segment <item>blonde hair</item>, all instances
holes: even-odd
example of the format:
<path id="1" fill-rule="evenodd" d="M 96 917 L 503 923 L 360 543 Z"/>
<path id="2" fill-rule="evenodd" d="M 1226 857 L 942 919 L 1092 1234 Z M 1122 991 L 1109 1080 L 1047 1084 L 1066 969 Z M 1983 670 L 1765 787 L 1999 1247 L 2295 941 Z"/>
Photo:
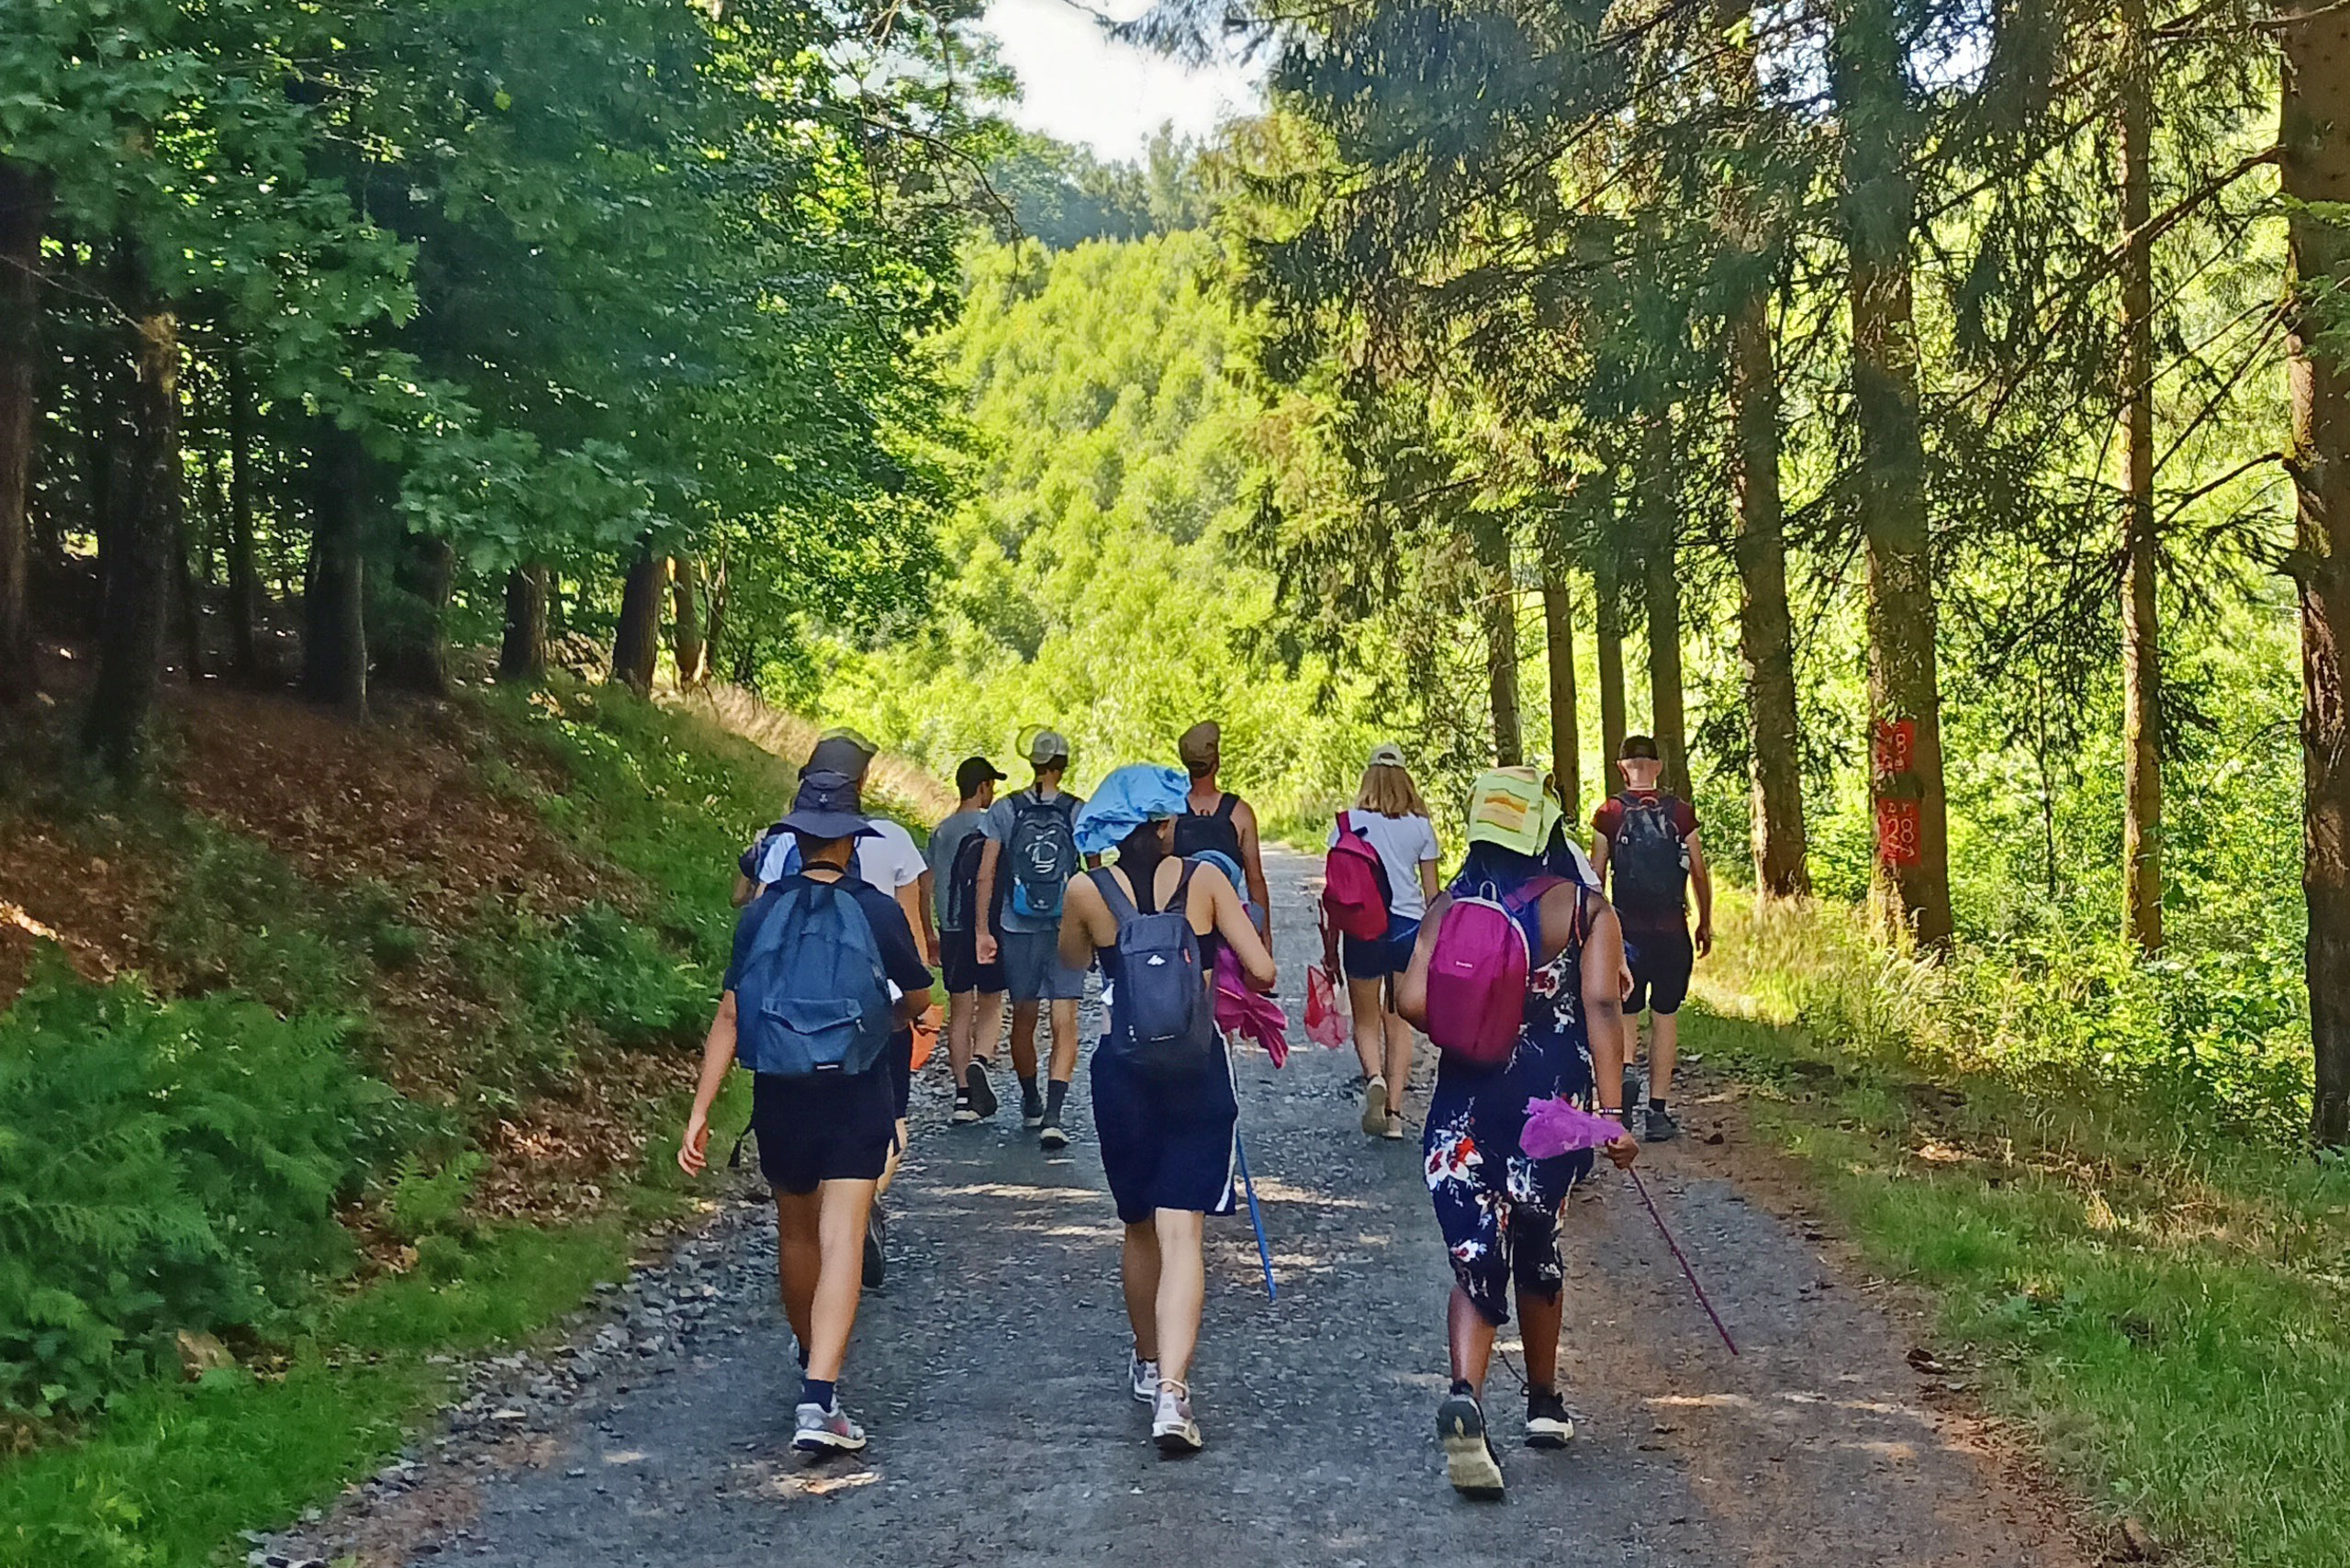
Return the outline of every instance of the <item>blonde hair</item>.
<path id="1" fill-rule="evenodd" d="M 1388 817 L 1427 816 L 1431 814 L 1406 768 L 1401 765 L 1372 764 L 1364 772 L 1355 808 Z"/>

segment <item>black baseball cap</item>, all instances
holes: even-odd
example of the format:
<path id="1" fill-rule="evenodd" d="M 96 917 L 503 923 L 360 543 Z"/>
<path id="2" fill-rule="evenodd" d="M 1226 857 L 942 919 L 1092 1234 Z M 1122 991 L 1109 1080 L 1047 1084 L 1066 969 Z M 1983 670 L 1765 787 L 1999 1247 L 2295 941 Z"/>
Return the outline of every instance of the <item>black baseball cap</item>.
<path id="1" fill-rule="evenodd" d="M 1619 752 L 1619 759 L 1638 759 L 1661 760 L 1661 756 L 1654 738 L 1644 734 L 1628 734 L 1622 743 Z"/>
<path id="2" fill-rule="evenodd" d="M 958 766 L 955 778 L 959 796 L 966 798 L 972 796 L 983 782 L 1003 780 L 1008 777 L 996 768 L 987 757 L 975 755 L 965 759 Z"/>

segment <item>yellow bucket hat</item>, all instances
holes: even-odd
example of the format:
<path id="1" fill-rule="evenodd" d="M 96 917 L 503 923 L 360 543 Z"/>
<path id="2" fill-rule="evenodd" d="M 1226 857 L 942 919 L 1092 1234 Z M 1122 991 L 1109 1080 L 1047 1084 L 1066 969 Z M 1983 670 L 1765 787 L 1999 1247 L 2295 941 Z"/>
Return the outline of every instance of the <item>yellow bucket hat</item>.
<path id="1" fill-rule="evenodd" d="M 1471 842 L 1484 842 L 1528 856 L 1541 856 L 1562 814 L 1554 795 L 1544 788 L 1539 773 L 1529 766 L 1491 769 L 1477 776 L 1471 789 L 1468 816 L 1468 837 Z"/>

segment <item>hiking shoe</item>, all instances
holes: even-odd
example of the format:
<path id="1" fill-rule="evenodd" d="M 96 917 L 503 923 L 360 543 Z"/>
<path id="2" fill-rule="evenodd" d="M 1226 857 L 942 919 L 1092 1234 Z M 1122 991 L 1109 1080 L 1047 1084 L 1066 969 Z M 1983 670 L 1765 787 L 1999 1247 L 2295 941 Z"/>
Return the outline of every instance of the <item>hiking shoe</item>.
<path id="1" fill-rule="evenodd" d="M 1186 1385 L 1162 1381 L 1157 1388 L 1151 1437 L 1164 1457 L 1181 1457 L 1197 1453 L 1204 1445 L 1200 1426 L 1194 1417 Z"/>
<path id="2" fill-rule="evenodd" d="M 1528 1393 L 1526 1423 L 1526 1442 L 1530 1447 L 1543 1449 L 1563 1448 L 1572 1438 L 1575 1429 L 1561 1395 L 1555 1391 L 1533 1390 Z"/>
<path id="3" fill-rule="evenodd" d="M 1038 1136 L 1039 1147 L 1046 1151 L 1056 1151 L 1066 1148 L 1070 1140 L 1061 1126 L 1061 1111 L 1050 1111 L 1044 1115 Z"/>
<path id="4" fill-rule="evenodd" d="M 819 1455 L 856 1452 L 867 1447 L 866 1432 L 847 1417 L 835 1398 L 831 1410 L 811 1403 L 800 1403 L 796 1409 L 796 1431 L 791 1446 L 800 1452 Z"/>
<path id="5" fill-rule="evenodd" d="M 1382 1136 L 1385 1140 L 1399 1141 L 1405 1137 L 1407 1129 L 1402 1114 L 1391 1113 L 1386 1115 Z"/>
<path id="6" fill-rule="evenodd" d="M 1044 1125 L 1046 1114 L 1044 1098 L 1033 1083 L 1023 1083 L 1023 1112 L 1024 1126 L 1030 1130 L 1039 1129 Z"/>
<path id="7" fill-rule="evenodd" d="M 1367 1137 L 1384 1137 L 1387 1118 L 1390 1114 L 1386 1081 L 1382 1076 L 1373 1075 L 1366 1082 L 1364 1090 L 1361 1126 Z"/>
<path id="8" fill-rule="evenodd" d="M 999 1101 L 988 1078 L 985 1061 L 974 1059 L 967 1070 L 965 1089 L 973 1120 L 990 1119 L 999 1110 Z"/>
<path id="9" fill-rule="evenodd" d="M 1140 1404 L 1156 1407 L 1159 1381 L 1159 1364 L 1154 1360 L 1143 1360 L 1130 1349 L 1128 1380 L 1133 1397 Z"/>
<path id="10" fill-rule="evenodd" d="M 1504 1477 L 1487 1437 L 1482 1407 L 1473 1394 L 1457 1394 L 1449 1396 L 1439 1406 L 1437 1422 L 1438 1439 L 1445 1454 L 1449 1482 L 1464 1496 L 1498 1501 L 1504 1495 Z"/>
<path id="11" fill-rule="evenodd" d="M 1645 1113 L 1644 1141 L 1657 1143 L 1671 1141 L 1678 1137 L 1680 1131 L 1677 1122 L 1664 1108 L 1651 1105 Z"/>
<path id="12" fill-rule="evenodd" d="M 949 1124 L 957 1126 L 975 1125 L 979 1119 L 973 1107 L 971 1095 L 968 1088 L 958 1088 L 956 1092 L 954 1106 Z"/>
<path id="13" fill-rule="evenodd" d="M 886 1273 L 885 1246 L 888 1227 L 885 1212 L 878 1201 L 870 1208 L 863 1251 L 862 1282 L 866 1289 L 878 1290 L 884 1284 Z"/>

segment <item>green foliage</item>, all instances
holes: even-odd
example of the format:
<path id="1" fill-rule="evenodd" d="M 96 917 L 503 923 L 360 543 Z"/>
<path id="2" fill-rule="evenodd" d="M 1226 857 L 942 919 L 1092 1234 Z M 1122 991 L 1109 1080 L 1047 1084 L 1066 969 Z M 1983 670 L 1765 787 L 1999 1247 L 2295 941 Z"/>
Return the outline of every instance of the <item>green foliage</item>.
<path id="1" fill-rule="evenodd" d="M 173 1331 L 277 1327 L 308 1298 L 314 1278 L 346 1260 L 350 1246 L 334 1213 L 402 1137 L 405 1122 L 392 1092 L 353 1071 L 342 1054 L 338 1024 L 315 1014 L 283 1021 L 259 1005 L 223 996 L 161 1003 L 133 983 L 91 988 L 53 958 L 0 1023 L 0 1408 L 41 1414 L 92 1411 L 106 1393 L 172 1363 Z"/>

